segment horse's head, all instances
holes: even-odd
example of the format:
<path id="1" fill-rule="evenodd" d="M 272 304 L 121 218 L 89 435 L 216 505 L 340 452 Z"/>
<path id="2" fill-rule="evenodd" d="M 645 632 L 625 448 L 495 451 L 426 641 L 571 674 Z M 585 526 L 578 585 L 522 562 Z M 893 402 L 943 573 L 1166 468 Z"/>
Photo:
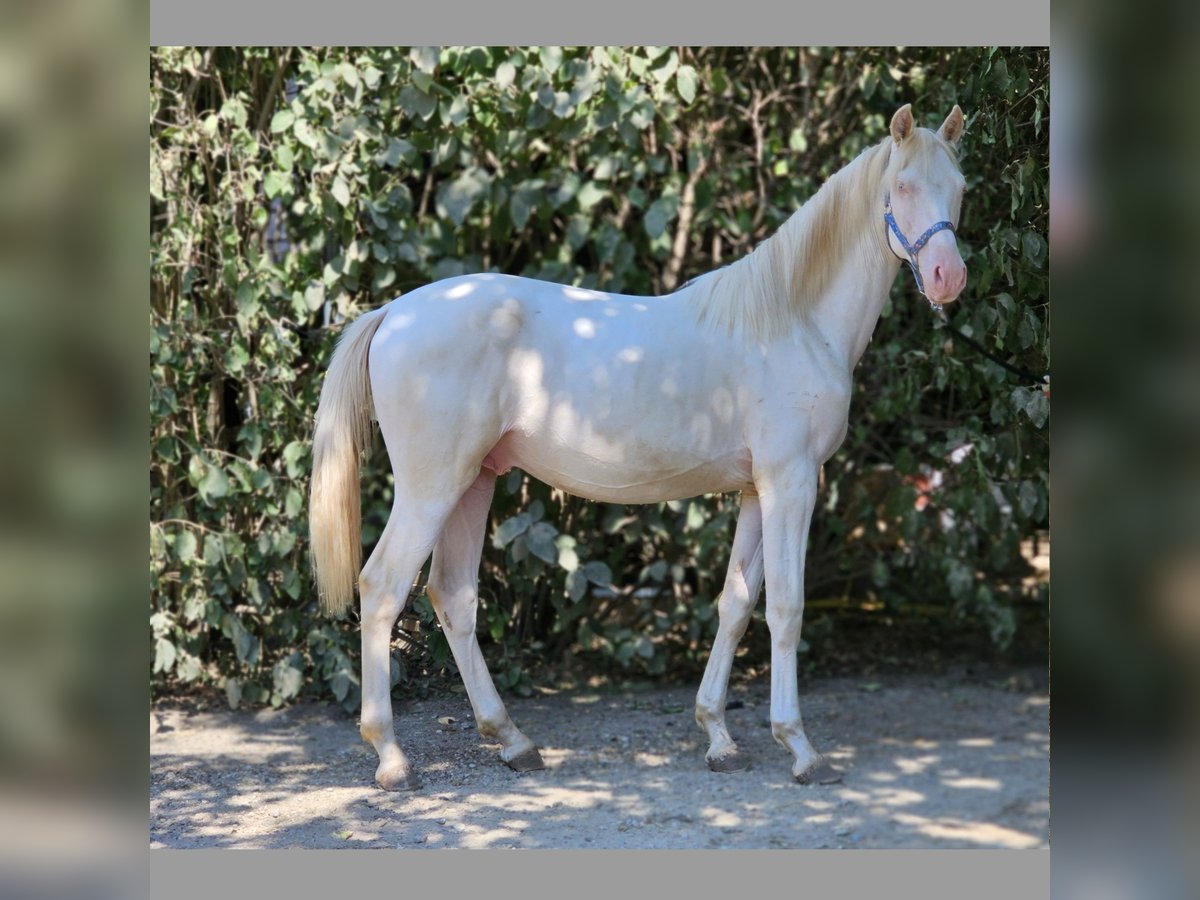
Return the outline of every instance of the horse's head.
<path id="1" fill-rule="evenodd" d="M 894 114 L 890 126 L 891 138 L 895 144 L 885 174 L 884 218 L 886 238 L 893 253 L 912 267 L 919 289 L 933 302 L 943 304 L 956 299 L 966 284 L 967 270 L 957 246 L 954 230 L 957 226 L 965 183 L 954 153 L 964 127 L 963 113 L 957 104 L 937 132 L 915 126 L 910 105 L 905 105 Z"/>

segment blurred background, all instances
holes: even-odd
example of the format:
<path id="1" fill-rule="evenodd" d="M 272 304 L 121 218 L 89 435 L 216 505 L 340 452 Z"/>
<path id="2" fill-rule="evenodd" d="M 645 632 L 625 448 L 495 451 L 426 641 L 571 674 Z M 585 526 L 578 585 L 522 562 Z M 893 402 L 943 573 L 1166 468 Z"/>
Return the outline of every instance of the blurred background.
<path id="1" fill-rule="evenodd" d="M 129 854 L 144 847 L 145 745 L 145 519 L 149 451 L 145 441 L 146 239 L 148 228 L 144 102 L 147 29 L 144 4 L 127 2 L 18 2 L 4 3 L 0 15 L 0 422 L 0 894 L 24 897 L 48 891 L 32 879 L 53 871 L 55 895 L 130 896 Z"/>
<path id="2" fill-rule="evenodd" d="M 1193 5 L 1160 1 L 1133 14 L 1119 4 L 1058 3 L 1052 19 L 1053 86 L 1051 224 L 1057 342 L 1055 395 L 1059 409 L 1053 455 L 1055 598 L 1053 613 L 1054 758 L 1052 784 L 1055 895 L 1066 897 L 1179 897 L 1196 895 L 1198 827 L 1197 717 L 1200 664 L 1200 310 L 1193 248 L 1200 237 L 1200 181 L 1195 164 L 1200 118 L 1195 42 L 1200 35 L 1200 16 Z"/>

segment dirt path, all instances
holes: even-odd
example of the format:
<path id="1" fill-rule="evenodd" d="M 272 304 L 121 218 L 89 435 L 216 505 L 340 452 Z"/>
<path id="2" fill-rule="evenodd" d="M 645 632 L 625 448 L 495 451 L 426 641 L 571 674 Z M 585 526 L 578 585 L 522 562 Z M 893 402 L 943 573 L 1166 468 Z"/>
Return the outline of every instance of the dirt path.
<path id="1" fill-rule="evenodd" d="M 513 719 L 541 745 L 547 770 L 518 776 L 499 762 L 494 745 L 475 733 L 469 705 L 461 695 L 396 704 L 400 739 L 424 781 L 419 793 L 390 794 L 373 787 L 374 753 L 358 739 L 356 720 L 336 707 L 310 705 L 277 712 L 190 712 L 168 706 L 155 707 L 150 718 L 151 785 L 150 840 L 152 848 L 238 847 L 247 848 L 833 848 L 1027 848 L 1048 846 L 1049 702 L 1042 673 L 1025 671 L 969 681 L 944 677 L 889 676 L 876 684 L 844 678 L 806 682 L 802 701 L 809 738 L 846 774 L 842 785 L 802 787 L 790 779 L 790 758 L 770 735 L 768 684 L 731 688 L 730 730 L 753 761 L 749 771 L 717 776 L 705 768 L 703 734 L 691 718 L 695 689 L 676 688 L 637 692 L 570 692 L 507 701 Z"/>

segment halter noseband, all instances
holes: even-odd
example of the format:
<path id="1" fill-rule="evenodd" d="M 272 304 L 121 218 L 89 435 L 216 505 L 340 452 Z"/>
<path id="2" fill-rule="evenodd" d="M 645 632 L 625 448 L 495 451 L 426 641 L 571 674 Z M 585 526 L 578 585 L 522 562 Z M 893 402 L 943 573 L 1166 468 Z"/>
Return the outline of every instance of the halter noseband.
<path id="1" fill-rule="evenodd" d="M 933 235 L 942 230 L 949 230 L 952 234 L 956 234 L 953 224 L 945 220 L 937 222 L 928 228 L 915 242 L 910 244 L 895 220 L 890 203 L 890 192 L 886 192 L 885 197 L 884 220 L 886 224 L 885 233 L 885 242 L 896 257 L 910 266 L 920 293 L 928 298 L 925 292 L 917 261 L 919 252 L 927 243 Z M 906 260 L 893 251 L 887 232 L 888 228 L 894 234 L 908 255 Z M 930 305 L 936 308 L 936 303 L 930 299 Z"/>

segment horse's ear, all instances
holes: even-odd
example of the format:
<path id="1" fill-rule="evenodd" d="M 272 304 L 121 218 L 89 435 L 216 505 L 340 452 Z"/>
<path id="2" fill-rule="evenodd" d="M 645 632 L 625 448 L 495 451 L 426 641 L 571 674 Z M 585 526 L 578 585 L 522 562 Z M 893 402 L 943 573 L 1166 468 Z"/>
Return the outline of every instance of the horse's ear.
<path id="1" fill-rule="evenodd" d="M 964 127 L 964 116 L 960 107 L 956 104 L 938 131 L 938 136 L 951 145 L 956 145 L 961 138 Z"/>
<path id="2" fill-rule="evenodd" d="M 890 133 L 897 146 L 905 140 L 913 133 L 914 123 L 911 104 L 904 104 L 894 115 L 890 124 Z"/>

